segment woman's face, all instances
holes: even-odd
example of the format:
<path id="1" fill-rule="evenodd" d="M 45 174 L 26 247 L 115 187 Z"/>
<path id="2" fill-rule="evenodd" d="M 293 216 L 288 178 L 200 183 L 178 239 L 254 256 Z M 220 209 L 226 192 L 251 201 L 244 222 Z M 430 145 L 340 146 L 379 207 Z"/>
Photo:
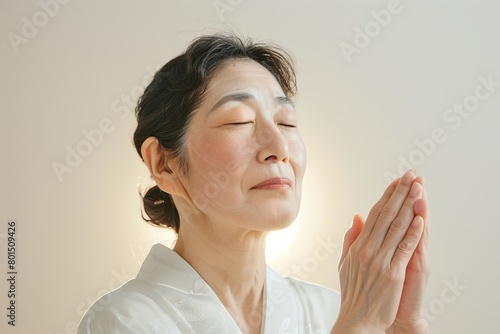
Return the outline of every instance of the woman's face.
<path id="1" fill-rule="evenodd" d="M 189 171 L 181 181 L 191 201 L 205 218 L 212 222 L 239 226 L 245 229 L 266 231 L 287 227 L 295 218 L 299 209 L 301 194 L 301 185 L 306 165 L 306 149 L 297 126 L 297 116 L 292 102 L 286 97 L 277 81 L 269 71 L 255 61 L 246 59 L 226 62 L 210 81 L 203 101 L 191 120 L 186 138 L 186 146 Z"/>

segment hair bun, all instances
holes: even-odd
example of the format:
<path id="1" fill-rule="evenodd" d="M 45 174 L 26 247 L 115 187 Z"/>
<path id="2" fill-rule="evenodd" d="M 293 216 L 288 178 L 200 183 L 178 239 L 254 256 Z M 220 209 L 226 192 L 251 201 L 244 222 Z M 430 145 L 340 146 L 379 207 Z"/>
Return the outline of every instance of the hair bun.
<path id="1" fill-rule="evenodd" d="M 164 192 L 156 185 L 147 190 L 144 196 L 142 196 L 144 210 L 149 219 L 143 215 L 143 219 L 153 225 L 161 227 L 172 228 L 177 232 L 178 232 L 180 224 L 179 214 L 174 204 L 170 194 Z"/>

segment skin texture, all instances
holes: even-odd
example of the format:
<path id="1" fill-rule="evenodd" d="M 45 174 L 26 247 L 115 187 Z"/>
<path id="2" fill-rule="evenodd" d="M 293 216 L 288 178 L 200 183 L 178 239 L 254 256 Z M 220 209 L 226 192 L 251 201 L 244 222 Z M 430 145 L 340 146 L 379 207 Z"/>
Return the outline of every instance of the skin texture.
<path id="1" fill-rule="evenodd" d="M 211 287 L 244 333 L 260 333 L 262 320 L 263 291 L 266 270 L 265 253 L 265 239 L 268 231 L 285 228 L 295 219 L 300 205 L 302 181 L 306 166 L 306 150 L 297 126 L 297 116 L 294 108 L 271 73 L 253 60 L 235 60 L 224 64 L 209 83 L 203 100 L 190 122 L 185 139 L 184 156 L 190 166 L 187 174 L 182 172 L 179 161 L 161 148 L 156 138 L 150 137 L 142 145 L 141 152 L 145 162 L 158 186 L 164 191 L 171 194 L 180 216 L 181 223 L 177 243 L 173 249 L 189 263 Z M 346 233 L 343 252 L 339 267 L 342 291 L 341 313 L 331 333 L 418 333 L 426 324 L 420 314 L 423 293 L 428 276 L 426 223 L 415 217 L 427 218 L 427 205 L 423 195 L 423 180 L 412 173 L 408 173 L 393 183 L 372 210 L 365 223 L 360 216 L 355 216 L 352 227 Z M 417 190 L 409 196 L 412 183 L 417 185 Z M 266 180 L 274 181 L 263 185 Z"/>
<path id="2" fill-rule="evenodd" d="M 393 181 L 377 204 L 372 209 L 365 223 L 359 214 L 354 217 L 352 226 L 345 234 L 343 250 L 339 264 L 342 292 L 342 305 L 340 314 L 332 333 L 428 333 L 428 325 L 422 314 L 423 298 L 429 274 L 428 247 L 428 215 L 427 202 L 424 196 L 423 179 L 414 175 L 413 171 L 409 171 L 400 178 Z"/>
<path id="3" fill-rule="evenodd" d="M 266 273 L 265 252 L 265 238 L 268 231 L 284 228 L 293 222 L 298 212 L 300 201 L 302 180 L 306 165 L 306 149 L 297 127 L 297 117 L 293 104 L 288 101 L 275 78 L 262 66 L 252 60 L 238 60 L 224 65 L 210 82 L 204 99 L 191 121 L 186 138 L 186 154 L 189 165 L 188 175 L 182 174 L 176 162 L 163 153 L 155 138 L 148 138 L 142 146 L 143 157 L 159 187 L 172 195 L 181 219 L 179 235 L 174 250 L 195 268 L 216 293 L 244 333 L 260 333 L 262 317 L 262 296 Z M 281 182 L 259 187 L 262 182 L 278 177 Z"/>

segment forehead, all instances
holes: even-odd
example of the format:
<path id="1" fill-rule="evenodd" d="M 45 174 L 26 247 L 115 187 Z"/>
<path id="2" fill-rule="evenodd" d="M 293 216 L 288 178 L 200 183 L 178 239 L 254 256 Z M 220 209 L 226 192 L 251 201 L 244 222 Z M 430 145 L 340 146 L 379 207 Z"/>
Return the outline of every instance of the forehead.
<path id="1" fill-rule="evenodd" d="M 214 76 L 210 81 L 207 87 L 207 95 L 211 95 L 214 97 L 228 92 L 240 90 L 264 90 L 273 95 L 283 95 L 283 92 L 276 78 L 264 67 L 255 61 L 250 59 L 238 59 L 234 60 L 226 61 L 216 72 Z"/>

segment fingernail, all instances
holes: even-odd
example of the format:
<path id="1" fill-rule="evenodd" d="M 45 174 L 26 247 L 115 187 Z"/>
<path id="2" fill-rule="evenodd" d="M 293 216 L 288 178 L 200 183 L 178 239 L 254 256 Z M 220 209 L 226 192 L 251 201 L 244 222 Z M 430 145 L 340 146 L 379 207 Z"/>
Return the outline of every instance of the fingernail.
<path id="1" fill-rule="evenodd" d="M 409 195 L 410 198 L 414 198 L 417 197 L 420 192 L 421 188 L 421 185 L 417 182 L 413 182 L 412 186 L 410 190 Z"/>
<path id="2" fill-rule="evenodd" d="M 403 176 L 402 181 L 403 184 L 410 184 L 410 183 L 415 177 L 415 175 L 412 169 L 408 170 Z"/>
<path id="3" fill-rule="evenodd" d="M 417 216 L 417 218 L 416 216 L 413 222 L 414 227 L 418 227 L 422 224 L 423 224 L 424 221 L 422 217 L 421 216 Z"/>

